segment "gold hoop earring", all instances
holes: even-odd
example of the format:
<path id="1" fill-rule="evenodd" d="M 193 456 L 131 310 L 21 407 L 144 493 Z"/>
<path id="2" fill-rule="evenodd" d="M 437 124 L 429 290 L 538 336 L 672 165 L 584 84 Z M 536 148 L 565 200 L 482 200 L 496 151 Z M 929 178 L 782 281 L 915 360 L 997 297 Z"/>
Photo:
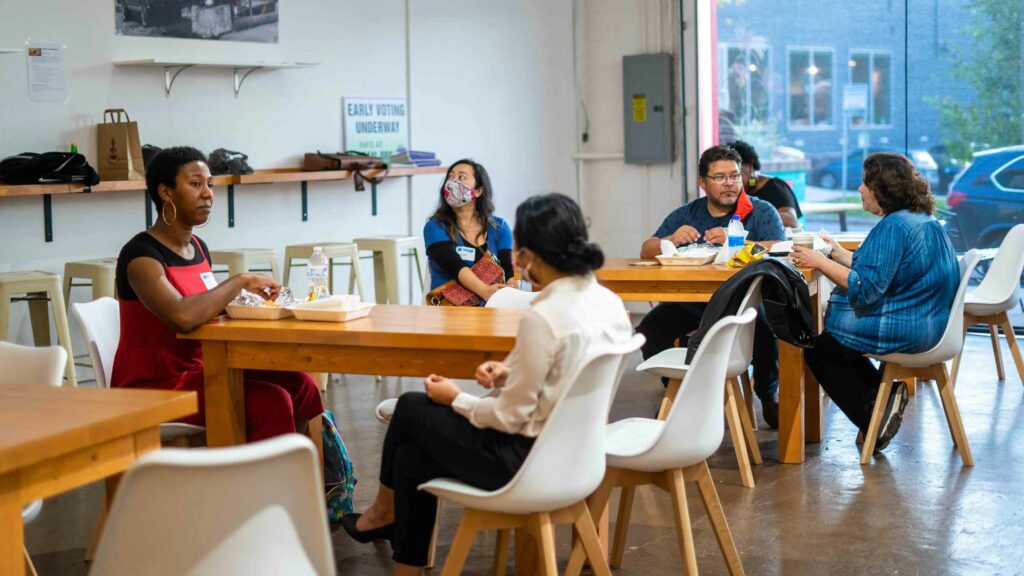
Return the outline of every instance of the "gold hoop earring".
<path id="1" fill-rule="evenodd" d="M 168 201 L 169 202 L 165 202 L 161 209 L 161 218 L 165 224 L 169 226 L 173 225 L 176 221 L 177 215 L 176 208 L 172 202 Z M 173 210 L 174 214 L 173 218 L 169 222 L 166 216 L 166 207 L 169 205 Z"/>

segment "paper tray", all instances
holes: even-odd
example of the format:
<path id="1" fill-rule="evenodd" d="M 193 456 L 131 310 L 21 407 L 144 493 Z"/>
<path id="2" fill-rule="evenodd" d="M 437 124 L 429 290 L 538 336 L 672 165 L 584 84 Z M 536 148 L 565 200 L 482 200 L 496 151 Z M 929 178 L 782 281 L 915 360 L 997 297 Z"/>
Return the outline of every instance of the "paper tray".
<path id="1" fill-rule="evenodd" d="M 297 319 L 307 321 L 339 322 L 343 322 L 367 316 L 374 305 L 373 303 L 362 303 L 350 308 L 338 308 L 332 309 L 303 307 L 302 305 L 295 305 L 288 308 Z"/>
<path id="2" fill-rule="evenodd" d="M 288 309 L 284 307 L 243 306 L 235 304 L 227 304 L 226 309 L 229 316 L 234 319 L 257 320 L 276 320 L 286 318 L 292 316 L 292 312 Z"/>
<path id="3" fill-rule="evenodd" d="M 663 256 L 659 255 L 655 257 L 662 266 L 695 266 L 704 265 L 713 262 L 717 256 L 714 252 L 705 256 Z"/>

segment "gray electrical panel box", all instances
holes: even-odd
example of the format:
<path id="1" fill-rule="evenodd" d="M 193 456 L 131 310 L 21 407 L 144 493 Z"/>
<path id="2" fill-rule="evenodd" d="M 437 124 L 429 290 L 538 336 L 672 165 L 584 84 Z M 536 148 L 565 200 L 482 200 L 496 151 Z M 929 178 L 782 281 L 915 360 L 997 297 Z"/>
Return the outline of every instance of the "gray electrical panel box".
<path id="1" fill-rule="evenodd" d="M 625 162 L 631 164 L 672 163 L 674 158 L 672 79 L 672 55 L 667 53 L 623 56 L 624 151 Z"/>

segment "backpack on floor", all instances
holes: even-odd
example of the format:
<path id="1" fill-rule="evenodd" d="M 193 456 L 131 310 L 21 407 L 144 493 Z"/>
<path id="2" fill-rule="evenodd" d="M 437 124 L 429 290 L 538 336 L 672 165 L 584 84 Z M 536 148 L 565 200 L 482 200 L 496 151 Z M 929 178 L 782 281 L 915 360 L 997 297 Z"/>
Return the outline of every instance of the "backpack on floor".
<path id="1" fill-rule="evenodd" d="M 353 492 L 358 481 L 354 473 L 354 469 L 346 448 L 339 432 L 335 418 L 332 412 L 325 410 L 322 417 L 323 427 L 324 475 L 326 492 L 327 511 L 329 522 L 340 522 L 342 516 L 353 512 Z"/>

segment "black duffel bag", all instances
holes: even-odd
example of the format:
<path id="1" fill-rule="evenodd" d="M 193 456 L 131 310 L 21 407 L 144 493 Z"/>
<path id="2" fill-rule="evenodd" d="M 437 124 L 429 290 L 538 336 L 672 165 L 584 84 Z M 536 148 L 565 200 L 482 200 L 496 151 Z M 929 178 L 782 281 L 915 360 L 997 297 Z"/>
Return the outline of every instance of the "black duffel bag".
<path id="1" fill-rule="evenodd" d="M 73 183 L 91 186 L 100 183 L 100 177 L 82 154 L 66 152 L 48 152 L 40 154 L 25 152 L 15 156 L 11 156 L 0 160 L 0 179 L 10 184 L 34 184 Z"/>

